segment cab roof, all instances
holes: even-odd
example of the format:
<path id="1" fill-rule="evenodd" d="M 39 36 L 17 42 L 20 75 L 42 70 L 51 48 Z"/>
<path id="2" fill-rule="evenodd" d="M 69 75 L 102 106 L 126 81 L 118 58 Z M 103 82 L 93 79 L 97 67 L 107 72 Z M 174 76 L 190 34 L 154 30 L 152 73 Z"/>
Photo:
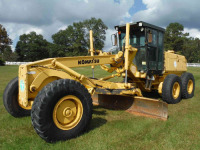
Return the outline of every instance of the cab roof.
<path id="1" fill-rule="evenodd" d="M 165 29 L 154 25 L 152 24 L 151 24 L 141 21 L 137 22 L 130 23 L 130 26 L 135 28 L 142 27 L 146 27 L 161 31 L 161 32 L 165 32 Z M 126 24 L 122 24 L 124 25 L 119 25 L 115 26 L 115 30 L 118 26 L 118 30 L 119 28 L 121 32 L 122 31 L 124 30 L 124 32 L 126 28 Z"/>

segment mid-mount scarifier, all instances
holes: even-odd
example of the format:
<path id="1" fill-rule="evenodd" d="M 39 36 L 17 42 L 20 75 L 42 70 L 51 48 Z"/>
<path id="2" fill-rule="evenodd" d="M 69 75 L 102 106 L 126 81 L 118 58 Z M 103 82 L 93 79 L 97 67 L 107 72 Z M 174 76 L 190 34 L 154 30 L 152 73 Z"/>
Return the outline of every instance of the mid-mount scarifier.
<path id="1" fill-rule="evenodd" d="M 168 116 L 168 108 L 167 104 L 174 104 L 180 102 L 183 97 L 185 99 L 193 97 L 194 93 L 195 83 L 193 75 L 187 72 L 187 66 L 185 57 L 174 53 L 173 49 L 164 52 L 163 45 L 164 29 L 141 21 L 134 23 L 128 23 L 125 25 L 115 26 L 117 33 L 112 35 L 113 39 L 114 45 L 118 46 L 119 50 L 115 50 L 116 54 L 93 49 L 93 42 L 92 31 L 90 31 L 90 50 L 91 56 L 53 58 L 37 61 L 19 66 L 19 75 L 10 82 L 5 89 L 3 99 L 5 108 L 12 116 L 17 117 L 27 116 L 31 114 L 32 125 L 39 136 L 48 142 L 52 142 L 56 141 L 69 139 L 77 136 L 84 131 L 85 131 L 92 117 L 92 102 L 110 108 L 126 110 L 135 114 L 149 116 L 166 120 Z M 93 73 L 93 77 L 87 77 L 71 69 L 74 67 L 84 67 L 91 66 Z M 94 67 L 99 64 L 102 69 L 112 74 L 109 76 L 98 79 L 94 77 Z M 163 101 L 156 99 L 143 97 L 143 95 L 148 95 L 153 93 L 161 95 Z M 125 82 L 111 82 L 107 80 L 116 77 L 123 77 Z"/>

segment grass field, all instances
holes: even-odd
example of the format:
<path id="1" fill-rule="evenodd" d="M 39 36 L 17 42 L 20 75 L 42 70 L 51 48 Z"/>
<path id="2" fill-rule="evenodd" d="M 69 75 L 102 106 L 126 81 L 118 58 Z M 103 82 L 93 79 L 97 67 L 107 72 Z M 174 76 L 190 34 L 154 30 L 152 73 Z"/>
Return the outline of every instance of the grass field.
<path id="1" fill-rule="evenodd" d="M 169 150 L 186 149 L 184 150 L 193 149 L 200 150 L 200 68 L 189 68 L 188 71 L 193 73 L 195 77 L 196 83 L 195 97 L 191 99 L 182 101 L 178 104 L 174 105 L 169 105 L 169 119 L 166 121 L 135 116 L 123 111 L 119 111 L 109 110 L 98 107 L 94 107 L 93 118 L 89 127 L 89 131 L 86 133 L 74 139 L 63 142 L 58 142 L 54 144 L 50 144 L 45 142 L 37 135 L 32 126 L 30 117 L 20 118 L 15 118 L 8 114 L 3 105 L 2 99 L 4 88 L 11 79 L 17 76 L 18 66 L 0 66 L 0 149 L 10 150 L 11 149 L 36 149 L 34 150 L 45 149 L 51 150 L 58 149 L 69 149 L 75 150 L 79 149 L 84 150 L 115 149 L 148 149 Z M 87 75 L 91 75 L 91 70 L 88 68 L 79 68 L 78 71 Z M 106 74 L 97 68 L 95 76 L 97 77 Z"/>

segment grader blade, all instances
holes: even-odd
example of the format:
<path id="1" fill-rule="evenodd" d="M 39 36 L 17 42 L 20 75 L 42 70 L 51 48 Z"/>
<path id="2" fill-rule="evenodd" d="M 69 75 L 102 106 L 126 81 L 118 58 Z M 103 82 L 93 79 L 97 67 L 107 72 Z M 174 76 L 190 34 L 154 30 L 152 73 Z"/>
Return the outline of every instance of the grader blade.
<path id="1" fill-rule="evenodd" d="M 154 99 L 143 97 L 136 96 L 134 97 L 125 96 L 113 95 L 107 95 L 100 94 L 96 95 L 93 95 L 93 104 L 99 105 L 106 108 L 111 109 L 120 110 L 124 110 L 128 112 L 136 115 L 148 117 L 161 119 L 163 120 L 167 120 L 168 116 L 168 107 L 167 103 Z"/>

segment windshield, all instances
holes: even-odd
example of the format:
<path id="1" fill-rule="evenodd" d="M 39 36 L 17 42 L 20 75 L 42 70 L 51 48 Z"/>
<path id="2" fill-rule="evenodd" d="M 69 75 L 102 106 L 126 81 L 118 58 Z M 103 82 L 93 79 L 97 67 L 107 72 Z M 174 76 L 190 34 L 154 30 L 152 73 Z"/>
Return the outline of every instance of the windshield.
<path id="1" fill-rule="evenodd" d="M 143 46 L 145 46 L 145 34 L 144 32 L 136 31 L 138 32 L 132 32 L 134 33 L 130 34 L 129 39 L 130 46 L 131 44 L 132 46 L 137 48 Z M 124 41 L 125 35 L 125 33 L 121 33 L 120 35 L 119 33 L 119 42 L 120 50 L 122 50 L 123 43 L 126 41 Z"/>
<path id="2" fill-rule="evenodd" d="M 130 44 L 134 47 L 146 46 L 145 45 L 145 35 L 143 34 L 133 34 L 135 35 L 130 35 Z"/>
<path id="3" fill-rule="evenodd" d="M 146 58 L 145 41 L 145 34 L 144 30 L 142 33 L 140 30 L 135 30 L 135 31 L 133 30 L 130 35 L 129 37 L 129 41 L 130 45 L 132 45 L 134 47 L 138 49 L 138 50 L 134 59 L 133 62 L 137 67 L 138 70 L 141 71 L 143 70 L 144 72 L 147 68 L 146 63 Z M 119 33 L 119 42 L 120 50 L 122 50 L 123 43 L 126 41 L 124 41 L 125 33 L 121 33 L 120 35 Z"/>

